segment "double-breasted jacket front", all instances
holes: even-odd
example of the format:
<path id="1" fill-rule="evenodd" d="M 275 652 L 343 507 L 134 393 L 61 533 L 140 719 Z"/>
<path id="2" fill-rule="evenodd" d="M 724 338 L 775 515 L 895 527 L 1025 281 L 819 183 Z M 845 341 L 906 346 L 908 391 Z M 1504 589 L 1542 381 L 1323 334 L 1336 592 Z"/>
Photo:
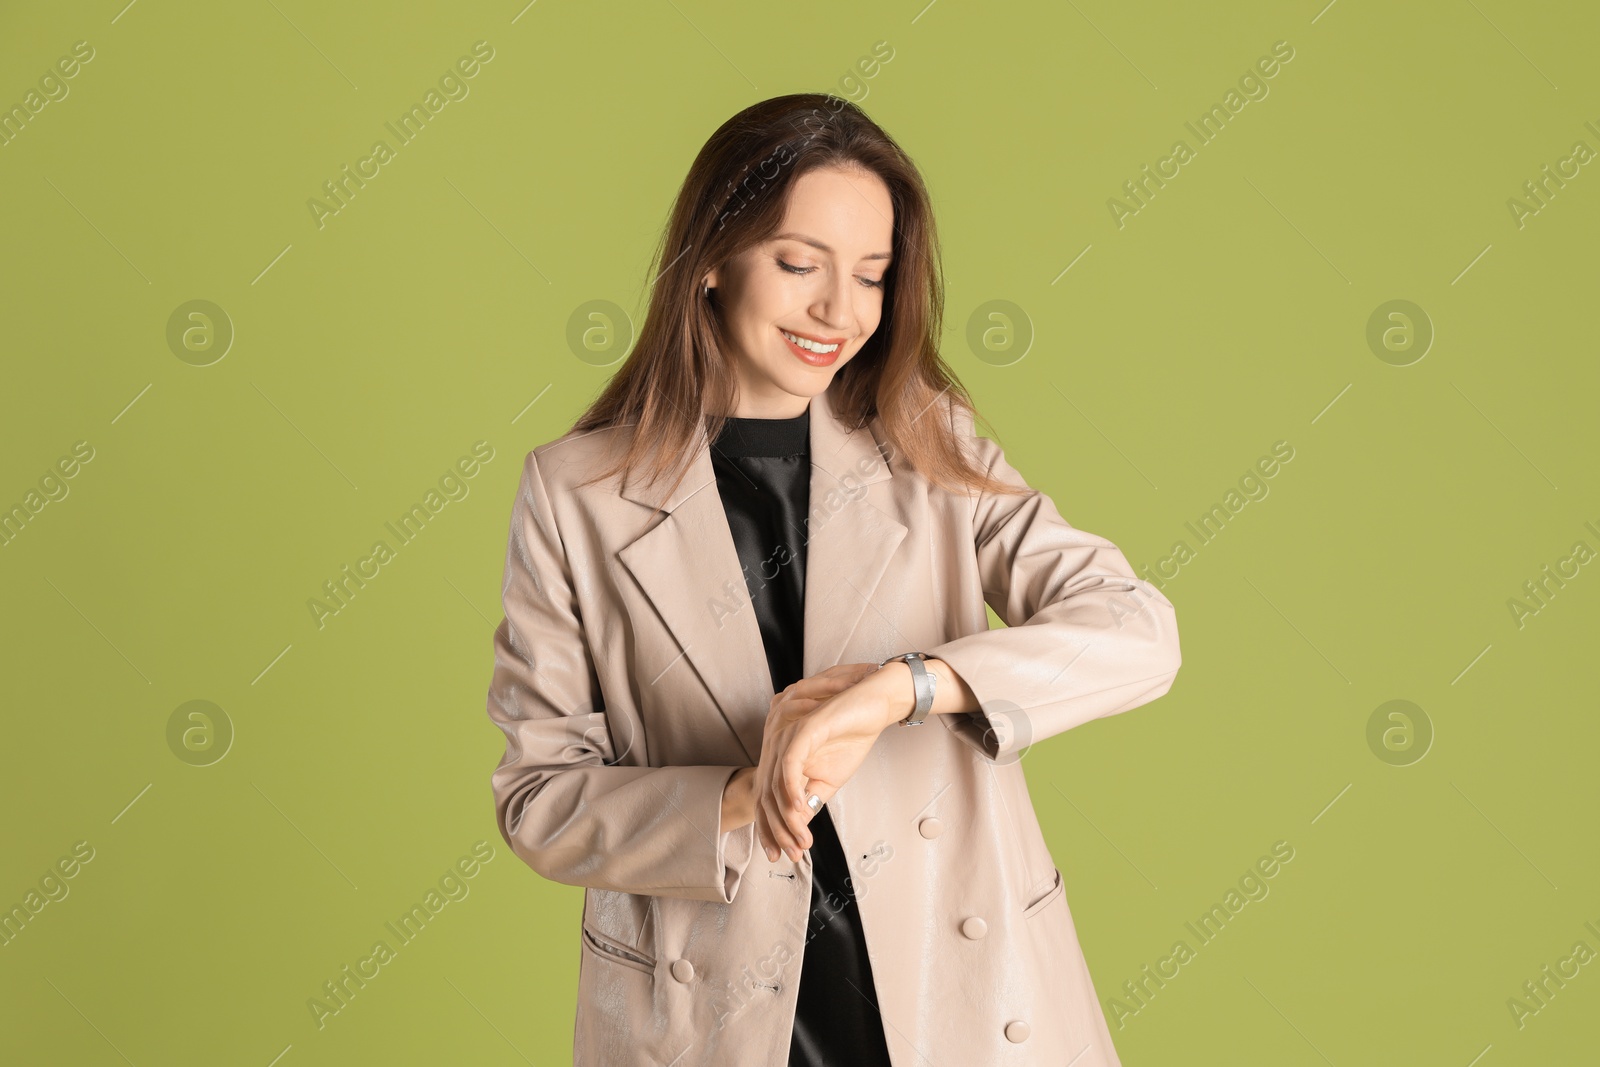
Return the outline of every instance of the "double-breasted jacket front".
<path id="1" fill-rule="evenodd" d="M 945 660 L 978 696 L 983 710 L 888 728 L 828 806 L 852 873 L 888 1046 L 896 1067 L 930 1064 L 1120 1066 L 1082 954 L 1059 868 L 1040 831 L 1019 757 L 1027 747 L 1088 721 L 1140 706 L 1169 691 L 1181 662 L 1174 607 L 1110 541 L 1067 524 L 1048 495 L 1028 487 L 995 442 L 975 434 L 971 415 L 944 403 L 924 417 L 945 417 L 983 470 L 1026 491 L 1019 494 L 949 492 L 919 475 L 879 439 L 876 422 L 847 429 L 825 391 L 809 403 L 811 470 L 804 611 L 804 674 L 915 650 Z M 491 781 L 499 830 L 513 852 L 544 878 L 584 888 L 574 1050 L 579 1066 L 785 1064 L 811 901 L 811 859 L 768 861 L 751 824 L 724 832 L 720 822 L 722 791 L 736 768 L 757 765 L 773 689 L 748 585 L 724 514 L 704 433 L 683 480 L 664 500 L 620 474 L 588 487 L 619 427 L 568 434 L 527 453 L 512 511 L 488 712 L 507 740 Z M 1007 625 L 990 630 L 985 604 Z"/>

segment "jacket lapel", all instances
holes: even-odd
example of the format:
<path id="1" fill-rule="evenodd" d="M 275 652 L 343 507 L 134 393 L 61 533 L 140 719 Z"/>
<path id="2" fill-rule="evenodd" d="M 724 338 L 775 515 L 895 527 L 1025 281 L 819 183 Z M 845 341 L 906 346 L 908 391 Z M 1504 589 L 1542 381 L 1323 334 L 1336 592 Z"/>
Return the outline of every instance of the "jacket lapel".
<path id="1" fill-rule="evenodd" d="M 774 691 L 759 626 L 719 494 L 707 439 L 703 427 L 685 478 L 661 506 L 668 513 L 616 555 L 637 582 L 713 698 L 724 721 L 740 741 L 752 766 L 759 761 L 764 723 Z M 850 431 L 836 419 L 827 391 L 814 397 L 809 406 L 811 468 L 806 540 L 806 587 L 804 609 L 804 674 L 809 677 L 836 663 L 869 607 L 869 600 L 908 529 L 892 517 L 891 471 L 868 427 Z M 657 502 L 647 489 L 624 479 L 620 495 L 653 510 Z"/>

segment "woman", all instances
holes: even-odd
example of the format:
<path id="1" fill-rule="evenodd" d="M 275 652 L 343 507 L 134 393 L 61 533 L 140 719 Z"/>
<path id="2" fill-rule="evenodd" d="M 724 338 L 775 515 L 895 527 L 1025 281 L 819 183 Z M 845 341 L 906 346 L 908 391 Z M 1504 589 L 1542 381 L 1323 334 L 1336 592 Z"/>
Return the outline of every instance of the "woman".
<path id="1" fill-rule="evenodd" d="M 757 103 L 721 126 L 693 161 L 662 242 L 647 316 L 632 354 L 571 432 L 527 454 L 512 517 L 488 711 L 508 740 L 492 779 L 499 829 L 512 850 L 544 878 L 585 888 L 574 1063 L 599 1065 L 1119 1064 L 1075 934 L 1060 872 L 1040 833 L 1019 759 L 1029 744 L 1162 696 L 1181 664 L 1174 609 L 1109 540 L 1072 528 L 975 428 L 971 401 L 937 354 L 943 292 L 929 196 L 910 158 L 857 107 L 831 96 L 800 94 Z M 986 602 L 1007 626 L 988 630 Z"/>

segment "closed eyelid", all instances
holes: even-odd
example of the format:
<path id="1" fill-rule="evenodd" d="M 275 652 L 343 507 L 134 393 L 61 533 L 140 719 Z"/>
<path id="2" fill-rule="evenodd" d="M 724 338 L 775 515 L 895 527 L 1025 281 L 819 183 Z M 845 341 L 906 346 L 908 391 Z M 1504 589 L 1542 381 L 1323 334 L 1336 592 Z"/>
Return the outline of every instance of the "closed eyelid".
<path id="1" fill-rule="evenodd" d="M 781 257 L 776 257 L 775 261 L 780 268 L 793 275 L 800 276 L 807 276 L 813 271 L 820 268 L 815 267 L 789 263 Z M 872 278 L 857 274 L 856 278 L 867 286 L 873 288 L 882 288 L 885 284 L 885 278 Z"/>
<path id="2" fill-rule="evenodd" d="M 773 238 L 773 242 L 791 241 L 830 254 L 834 253 L 832 248 L 815 239 L 802 234 L 792 233 L 784 233 Z M 875 261 L 888 261 L 892 258 L 892 254 L 887 252 L 865 254 L 856 262 Z"/>

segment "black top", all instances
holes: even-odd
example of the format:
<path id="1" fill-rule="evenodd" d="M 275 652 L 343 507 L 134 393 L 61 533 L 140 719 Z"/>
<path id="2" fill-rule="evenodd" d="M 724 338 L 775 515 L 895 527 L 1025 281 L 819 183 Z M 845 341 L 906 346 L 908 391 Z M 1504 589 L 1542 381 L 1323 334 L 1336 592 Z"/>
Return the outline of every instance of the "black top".
<path id="1" fill-rule="evenodd" d="M 802 677 L 806 539 L 810 481 L 809 410 L 791 419 L 728 418 L 711 451 L 719 492 L 757 616 L 775 694 Z M 792 1067 L 890 1067 L 857 903 L 850 887 L 848 866 L 825 804 L 811 821 L 813 878 L 810 913 L 788 1063 Z"/>

